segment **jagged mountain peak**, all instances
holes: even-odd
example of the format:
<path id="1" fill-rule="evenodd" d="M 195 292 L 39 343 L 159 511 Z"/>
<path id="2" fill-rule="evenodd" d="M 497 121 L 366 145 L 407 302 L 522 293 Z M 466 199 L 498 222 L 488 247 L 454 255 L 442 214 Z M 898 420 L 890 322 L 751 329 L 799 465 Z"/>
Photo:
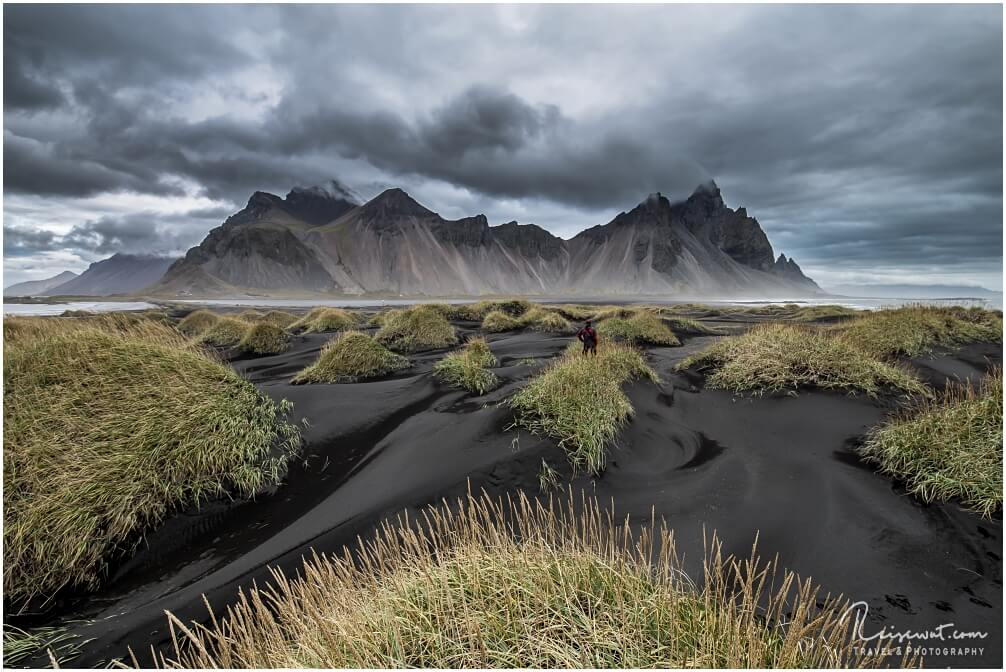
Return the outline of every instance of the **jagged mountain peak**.
<path id="1" fill-rule="evenodd" d="M 307 187 L 297 186 L 293 187 L 286 197 L 287 202 L 305 199 L 322 199 L 348 202 L 355 205 L 359 205 L 359 198 L 354 192 L 337 181 L 333 179 L 321 184 Z"/>
<path id="2" fill-rule="evenodd" d="M 389 188 L 382 192 L 362 206 L 361 210 L 366 214 L 373 217 L 378 216 L 401 216 L 426 217 L 435 216 L 436 214 L 419 203 L 406 192 L 399 188 Z"/>

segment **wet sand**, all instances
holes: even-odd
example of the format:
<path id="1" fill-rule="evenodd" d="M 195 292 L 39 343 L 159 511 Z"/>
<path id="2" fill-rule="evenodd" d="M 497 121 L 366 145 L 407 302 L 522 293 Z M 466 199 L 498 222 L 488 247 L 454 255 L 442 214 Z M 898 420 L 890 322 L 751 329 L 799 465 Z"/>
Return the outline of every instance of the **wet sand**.
<path id="1" fill-rule="evenodd" d="M 701 378 L 672 371 L 677 360 L 714 342 L 717 337 L 684 337 L 683 347 L 648 349 L 648 359 L 662 383 L 634 382 L 627 389 L 636 414 L 620 434 L 603 476 L 573 476 L 561 450 L 552 441 L 509 429 L 513 415 L 499 403 L 566 347 L 571 337 L 526 332 L 489 335 L 503 386 L 481 397 L 444 387 L 429 374 L 446 349 L 411 355 L 413 367 L 381 380 L 339 385 L 289 385 L 289 377 L 312 361 L 332 333 L 296 337 L 290 351 L 278 356 L 233 359 L 232 365 L 272 398 L 293 400 L 297 419 L 306 418 L 304 454 L 278 489 L 251 502 L 216 503 L 176 516 L 148 536 L 138 553 L 121 565 L 106 587 L 88 598 L 66 601 L 40 622 L 80 617 L 91 622 L 70 629 L 92 641 L 72 665 L 91 666 L 125 655 L 127 645 L 149 664 L 149 649 L 171 643 L 163 612 L 169 609 L 184 620 L 205 618 L 204 593 L 220 615 L 242 587 L 267 580 L 269 565 L 294 573 L 309 550 L 333 553 L 372 529 L 382 518 L 484 488 L 491 493 L 538 492 L 538 469 L 544 458 L 576 491 L 590 493 L 638 523 L 662 516 L 676 532 L 679 547 L 696 571 L 703 553 L 703 531 L 717 531 L 726 551 L 746 557 L 757 534 L 759 552 L 821 585 L 824 591 L 867 602 L 869 612 L 864 631 L 923 631 L 951 621 L 958 631 L 988 631 L 987 639 L 945 644 L 985 648 L 981 656 L 927 656 L 925 666 L 1002 667 L 1002 519 L 985 520 L 952 504 L 924 505 L 860 460 L 853 450 L 859 438 L 895 406 L 895 401 L 816 391 L 751 398 L 702 388 Z M 909 362 L 928 382 L 940 386 L 950 377 L 975 379 L 1003 358 L 1000 345 L 975 345 Z M 478 324 L 460 322 L 459 336 L 475 333 Z"/>

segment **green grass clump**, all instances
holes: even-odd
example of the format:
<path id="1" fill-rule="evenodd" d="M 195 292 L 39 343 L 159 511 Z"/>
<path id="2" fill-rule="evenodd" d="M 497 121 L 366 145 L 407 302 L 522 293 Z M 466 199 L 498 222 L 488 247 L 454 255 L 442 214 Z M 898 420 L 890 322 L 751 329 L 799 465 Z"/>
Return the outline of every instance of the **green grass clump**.
<path id="1" fill-rule="evenodd" d="M 302 370 L 292 379 L 292 383 L 337 383 L 350 382 L 385 375 L 409 366 L 408 359 L 392 352 L 368 335 L 357 331 L 346 331 L 329 341 L 322 349 L 316 362 Z"/>
<path id="2" fill-rule="evenodd" d="M 349 329 L 357 325 L 358 319 L 354 314 L 341 308 L 319 307 L 312 310 L 300 319 L 288 326 L 288 329 L 295 332 L 300 331 L 304 333 L 319 333 Z"/>
<path id="3" fill-rule="evenodd" d="M 567 319 L 572 321 L 579 322 L 592 318 L 598 311 L 597 306 L 578 304 L 560 304 L 558 305 L 549 305 L 545 307 L 554 310 Z"/>
<path id="4" fill-rule="evenodd" d="M 94 589 L 102 582 L 111 559 L 131 550 L 141 534 L 181 507 L 223 495 L 249 496 L 279 481 L 289 458 L 300 445 L 297 429 L 283 420 L 288 404 L 278 405 L 172 328 L 147 320 L 131 322 L 112 316 L 79 321 L 39 320 L 26 337 L 4 342 L 4 595 L 16 605 L 50 597 L 63 588 Z"/>
<path id="5" fill-rule="evenodd" d="M 818 306 L 805 306 L 798 309 L 791 314 L 790 319 L 801 322 L 834 321 L 854 317 L 861 314 L 862 311 L 837 305 L 820 305 Z"/>
<path id="6" fill-rule="evenodd" d="M 598 335 L 602 338 L 620 340 L 635 344 L 646 344 L 671 346 L 680 345 L 680 341 L 666 324 L 658 317 L 650 312 L 640 311 L 627 318 L 617 317 L 610 317 L 600 322 L 597 326 Z"/>
<path id="7" fill-rule="evenodd" d="M 523 326 L 521 320 L 511 316 L 504 312 L 497 310 L 493 310 L 486 315 L 481 326 L 482 330 L 488 333 L 497 333 L 507 331 L 511 331 L 519 329 Z"/>
<path id="8" fill-rule="evenodd" d="M 656 375 L 646 364 L 642 354 L 633 348 L 608 341 L 599 344 L 597 357 L 581 355 L 574 343 L 559 360 L 547 368 L 507 402 L 516 412 L 515 424 L 534 433 L 540 433 L 557 439 L 573 466 L 598 474 L 604 467 L 607 445 L 613 441 L 619 428 L 633 413 L 632 406 L 620 386 L 628 380 L 640 377 L 656 380 Z"/>
<path id="9" fill-rule="evenodd" d="M 222 317 L 208 329 L 199 336 L 199 340 L 203 343 L 220 347 L 228 347 L 236 345 L 243 339 L 245 334 L 250 327 L 249 323 L 235 318 L 227 317 Z"/>
<path id="10" fill-rule="evenodd" d="M 497 366 L 497 359 L 492 353 L 485 339 L 480 337 L 468 341 L 460 351 L 450 353 L 437 363 L 433 371 L 435 377 L 453 386 L 463 388 L 481 395 L 496 387 L 499 381 L 495 374 L 488 369 Z"/>
<path id="11" fill-rule="evenodd" d="M 265 316 L 263 312 L 253 309 L 246 309 L 233 316 L 238 319 L 253 323 L 257 322 Z"/>
<path id="12" fill-rule="evenodd" d="M 79 655 L 81 643 L 76 635 L 70 634 L 64 627 L 40 627 L 27 630 L 4 624 L 3 629 L 3 664 L 5 668 L 25 665 L 30 659 L 39 654 L 49 653 L 52 660 L 62 667 Z"/>
<path id="13" fill-rule="evenodd" d="M 889 388 L 917 394 L 927 394 L 927 388 L 912 374 L 904 368 L 881 361 L 857 349 L 846 342 L 814 328 L 791 324 L 773 323 L 758 326 L 741 335 L 724 338 L 705 351 L 686 358 L 678 364 L 678 370 L 692 367 L 713 372 L 706 379 L 706 386 L 738 392 L 753 392 L 757 394 L 779 391 L 794 391 L 802 387 L 859 391 L 874 396 Z"/>
<path id="14" fill-rule="evenodd" d="M 298 320 L 297 316 L 289 312 L 276 310 L 269 310 L 257 321 L 275 325 L 285 330 Z"/>
<path id="15" fill-rule="evenodd" d="M 289 346 L 289 338 L 284 330 L 275 324 L 260 322 L 249 327 L 237 347 L 242 351 L 262 355 L 270 355 L 279 354 L 286 351 Z"/>
<path id="16" fill-rule="evenodd" d="M 488 311 L 487 306 L 482 303 L 471 303 L 467 304 L 456 304 L 447 306 L 445 316 L 449 319 L 468 321 L 481 321 Z"/>
<path id="17" fill-rule="evenodd" d="M 187 336 L 195 338 L 201 335 L 216 324 L 219 320 L 220 316 L 210 311 L 204 309 L 200 309 L 190 313 L 180 321 L 177 329 Z"/>
<path id="18" fill-rule="evenodd" d="M 936 346 L 952 347 L 971 342 L 1002 342 L 1002 318 L 993 312 L 980 309 L 949 308 L 926 306 L 909 306 L 902 308 L 869 312 L 834 327 L 842 339 L 858 349 L 877 357 L 887 358 L 899 356 L 915 357 L 924 354 Z"/>
<path id="19" fill-rule="evenodd" d="M 636 306 L 617 306 L 610 305 L 597 307 L 594 317 L 594 321 L 598 322 L 612 318 L 617 318 L 625 320 L 632 318 L 640 312 L 641 308 Z"/>
<path id="20" fill-rule="evenodd" d="M 367 322 L 367 325 L 373 327 L 383 327 L 386 321 L 405 311 L 402 309 L 390 309 L 384 311 L 378 312 L 371 316 Z"/>
<path id="21" fill-rule="evenodd" d="M 576 330 L 570 322 L 555 310 L 539 306 L 534 306 L 521 316 L 519 320 L 522 325 L 534 331 L 562 333 L 567 334 L 575 333 Z"/>
<path id="22" fill-rule="evenodd" d="M 968 508 L 988 518 L 1002 508 L 1003 422 L 1003 380 L 1001 368 L 996 368 L 976 389 L 971 385 L 953 385 L 938 399 L 924 399 L 918 407 L 904 412 L 870 433 L 860 451 L 862 455 L 879 464 L 881 471 L 905 482 L 908 491 L 927 502 L 959 500 Z"/>
<path id="23" fill-rule="evenodd" d="M 421 305 L 390 315 L 375 335 L 376 340 L 392 350 L 403 352 L 407 352 L 448 347 L 457 343 L 457 338 L 453 326 L 436 308 Z"/>
<path id="24" fill-rule="evenodd" d="M 241 592 L 223 617 L 208 618 L 208 627 L 191 628 L 169 613 L 168 620 L 175 642 L 173 666 L 186 669 L 365 668 L 527 668 L 550 669 L 621 668 L 799 668 L 882 666 L 883 657 L 866 653 L 854 633 L 856 619 L 843 617 L 849 602 L 823 595 L 818 587 L 773 563 L 762 563 L 753 549 L 749 558 L 726 557 L 714 534 L 697 577 L 689 577 L 676 551 L 674 535 L 664 524 L 644 524 L 637 536 L 593 499 L 539 502 L 520 493 L 506 499 L 472 495 L 457 502 L 422 510 L 414 524 L 403 515 L 342 555 L 312 557 L 292 579 L 275 569 L 272 584 Z"/>

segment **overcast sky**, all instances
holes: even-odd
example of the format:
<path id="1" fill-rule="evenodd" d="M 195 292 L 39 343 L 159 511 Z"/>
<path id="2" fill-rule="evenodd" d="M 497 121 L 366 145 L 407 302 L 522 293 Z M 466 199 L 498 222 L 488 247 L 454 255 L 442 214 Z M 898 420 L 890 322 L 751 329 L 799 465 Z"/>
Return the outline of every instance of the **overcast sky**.
<path id="1" fill-rule="evenodd" d="M 955 283 L 1002 287 L 1002 6 L 121 6 L 4 5 L 4 285 L 84 267 L 117 251 L 182 253 L 260 189 L 283 195 L 293 186 L 336 180 L 364 200 L 397 185 L 447 218 L 486 213 L 491 223 L 534 222 L 565 238 L 629 209 L 653 191 L 684 198 L 702 180 L 714 177 L 730 207 L 744 206 L 760 221 L 776 251 L 792 256 L 822 285 L 852 282 Z"/>

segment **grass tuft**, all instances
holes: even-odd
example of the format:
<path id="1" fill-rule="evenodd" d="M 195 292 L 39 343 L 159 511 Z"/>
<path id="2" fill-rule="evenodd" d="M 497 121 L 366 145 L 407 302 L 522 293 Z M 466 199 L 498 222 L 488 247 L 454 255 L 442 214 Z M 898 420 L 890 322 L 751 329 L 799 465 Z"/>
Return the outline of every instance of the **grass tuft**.
<path id="1" fill-rule="evenodd" d="M 384 323 L 375 336 L 378 341 L 390 349 L 402 352 L 407 352 L 448 347 L 457 343 L 457 337 L 453 326 L 434 306 L 419 305 L 387 317 Z"/>
<path id="2" fill-rule="evenodd" d="M 753 547 L 749 558 L 725 557 L 715 534 L 707 547 L 700 576 L 691 579 L 684 571 L 672 534 L 662 522 L 633 527 L 602 510 L 595 499 L 543 503 L 520 494 L 497 500 L 484 494 L 423 510 L 418 518 L 384 523 L 372 540 L 347 550 L 344 556 L 313 556 L 293 579 L 274 569 L 272 584 L 240 593 L 223 618 L 211 617 L 211 626 L 190 628 L 168 613 L 171 634 L 176 637 L 175 660 L 163 662 L 182 668 L 794 668 L 882 666 L 885 659 L 865 654 L 854 635 L 855 619 L 842 617 L 849 603 L 822 594 L 814 584 L 757 557 Z"/>
<path id="3" fill-rule="evenodd" d="M 435 377 L 453 386 L 464 388 L 481 396 L 498 385 L 499 381 L 495 374 L 488 369 L 497 366 L 497 359 L 492 353 L 485 339 L 480 337 L 469 340 L 460 351 L 450 353 L 437 363 L 433 371 Z"/>
<path id="4" fill-rule="evenodd" d="M 497 333 L 507 331 L 511 331 L 519 329 L 523 326 L 520 320 L 500 310 L 493 310 L 486 315 L 481 326 L 482 330 L 488 333 Z"/>
<path id="5" fill-rule="evenodd" d="M 385 375 L 409 366 L 408 359 L 392 352 L 368 335 L 357 331 L 346 331 L 329 341 L 322 349 L 316 362 L 302 370 L 292 379 L 292 383 L 337 383 L 348 382 Z"/>
<path id="6" fill-rule="evenodd" d="M 219 321 L 220 316 L 210 311 L 204 309 L 200 309 L 190 313 L 178 323 L 178 330 L 187 336 L 195 338 L 200 336 Z"/>
<path id="7" fill-rule="evenodd" d="M 277 325 L 265 322 L 260 322 L 249 327 L 238 345 L 239 350 L 261 355 L 270 355 L 279 354 L 286 351 L 289 346 L 289 338 L 286 332 Z"/>
<path id="8" fill-rule="evenodd" d="M 685 358 L 676 366 L 679 370 L 691 367 L 712 372 L 706 379 L 706 386 L 738 392 L 752 392 L 758 394 L 781 391 L 795 391 L 803 386 L 858 391 L 874 396 L 890 388 L 914 394 L 927 394 L 928 389 L 912 374 L 902 367 L 880 361 L 860 351 L 844 341 L 814 328 L 790 324 L 774 323 L 758 326 L 743 334 L 722 339 L 703 352 Z"/>
<path id="9" fill-rule="evenodd" d="M 317 333 L 346 330 L 354 327 L 358 322 L 357 316 L 341 308 L 323 307 L 317 307 L 295 322 L 289 325 L 288 329 L 295 332 L 300 331 L 304 333 Z"/>
<path id="10" fill-rule="evenodd" d="M 255 323 L 259 321 L 265 316 L 263 312 L 253 309 L 246 309 L 232 316 L 238 319 L 251 323 Z"/>
<path id="11" fill-rule="evenodd" d="M 521 316 L 519 320 L 522 325 L 534 331 L 559 333 L 568 334 L 575 333 L 576 330 L 569 321 L 560 314 L 556 310 L 540 306 L 534 306 Z"/>
<path id="12" fill-rule="evenodd" d="M 680 345 L 680 341 L 666 324 L 657 316 L 649 312 L 640 311 L 627 318 L 614 316 L 603 320 L 597 326 L 598 334 L 603 338 L 624 341 L 638 345 L 646 344 L 655 345 L 673 346 Z"/>
<path id="13" fill-rule="evenodd" d="M 132 320 L 113 315 L 75 322 L 34 318 L 35 324 L 4 343 L 4 592 L 16 605 L 50 597 L 62 588 L 95 589 L 104 578 L 110 558 L 127 551 L 143 532 L 177 509 L 223 495 L 249 496 L 281 479 L 287 461 L 300 445 L 297 429 L 283 420 L 288 404 L 277 405 L 242 378 L 168 326 L 144 319 Z"/>
<path id="14" fill-rule="evenodd" d="M 971 342 L 1001 342 L 1003 325 L 1001 316 L 979 308 L 936 307 L 919 305 L 887 310 L 868 312 L 855 319 L 841 323 L 833 328 L 840 338 L 859 350 L 876 357 L 889 358 L 900 356 L 916 357 L 929 351 L 936 346 L 952 347 Z"/>
<path id="15" fill-rule="evenodd" d="M 227 317 L 222 317 L 199 336 L 199 340 L 203 343 L 220 347 L 228 347 L 236 345 L 243 339 L 245 334 L 250 327 L 249 323 L 235 318 Z"/>
<path id="16" fill-rule="evenodd" d="M 559 360 L 547 368 L 507 402 L 516 412 L 515 424 L 532 432 L 554 437 L 565 451 L 573 467 L 598 474 L 604 467 L 607 445 L 613 441 L 619 429 L 633 413 L 632 406 L 621 388 L 623 383 L 634 378 L 644 377 L 656 381 L 656 375 L 646 364 L 642 354 L 633 348 L 609 342 L 599 344 L 597 357 L 582 356 L 574 343 Z"/>
<path id="17" fill-rule="evenodd" d="M 5 669 L 23 665 L 40 653 L 48 652 L 51 660 L 62 666 L 79 656 L 81 644 L 77 635 L 70 634 L 64 627 L 42 627 L 25 630 L 6 624 L 3 627 L 3 664 Z"/>
<path id="18" fill-rule="evenodd" d="M 258 321 L 274 325 L 284 329 L 289 327 L 298 320 L 297 316 L 289 312 L 276 310 L 270 310 L 263 315 Z"/>
<path id="19" fill-rule="evenodd" d="M 873 430 L 860 450 L 861 454 L 878 464 L 882 472 L 904 481 L 909 492 L 927 502 L 959 500 L 968 508 L 988 518 L 1002 508 L 1003 420 L 1003 377 L 1001 368 L 997 368 L 976 388 L 969 384 L 950 386 L 939 399 L 923 399 L 917 407 L 899 414 L 885 424 Z"/>

